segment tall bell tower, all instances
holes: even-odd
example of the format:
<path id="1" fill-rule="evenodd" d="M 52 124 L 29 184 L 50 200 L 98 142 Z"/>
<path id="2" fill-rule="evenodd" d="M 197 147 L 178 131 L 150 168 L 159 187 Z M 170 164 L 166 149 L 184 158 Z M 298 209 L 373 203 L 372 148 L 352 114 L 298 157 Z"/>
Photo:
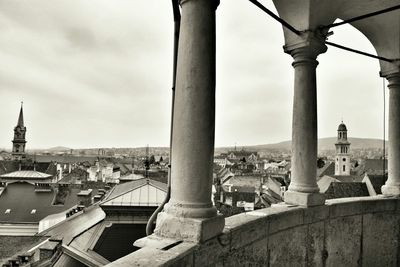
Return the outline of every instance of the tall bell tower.
<path id="1" fill-rule="evenodd" d="M 351 168 L 350 160 L 350 156 L 349 152 L 350 148 L 350 144 L 347 139 L 347 130 L 346 126 L 342 121 L 338 128 L 337 132 L 338 132 L 337 142 L 335 144 L 336 148 L 335 167 L 335 175 L 345 176 L 349 176 L 350 174 L 350 166 Z"/>
<path id="2" fill-rule="evenodd" d="M 26 127 L 24 126 L 23 109 L 23 102 L 21 102 L 21 106 L 19 115 L 17 125 L 14 129 L 14 139 L 12 140 L 13 146 L 12 151 L 12 155 L 15 160 L 20 160 L 25 158 L 26 156 L 25 151 L 26 139 L 25 141 Z"/>

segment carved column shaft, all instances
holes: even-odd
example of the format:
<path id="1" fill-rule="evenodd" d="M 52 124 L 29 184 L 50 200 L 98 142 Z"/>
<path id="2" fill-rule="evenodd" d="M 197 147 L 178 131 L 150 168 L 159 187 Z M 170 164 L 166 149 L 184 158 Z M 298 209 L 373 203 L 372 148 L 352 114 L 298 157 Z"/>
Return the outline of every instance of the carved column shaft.
<path id="1" fill-rule="evenodd" d="M 320 193 L 316 182 L 317 162 L 317 148 L 318 144 L 317 129 L 317 94 L 316 69 L 318 62 L 316 59 L 319 54 L 326 51 L 326 46 L 321 42 L 309 41 L 299 47 L 291 49 L 286 51 L 291 54 L 294 59 L 293 65 L 295 73 L 292 126 L 292 165 L 291 182 L 287 192 L 285 194 L 285 203 L 307 206 L 319 205 L 324 203 L 324 198 Z"/>
<path id="2" fill-rule="evenodd" d="M 389 131 L 388 166 L 388 179 L 385 184 L 382 188 L 382 193 L 386 195 L 400 195 L 400 73 L 396 73 L 387 76 L 389 92 Z"/>

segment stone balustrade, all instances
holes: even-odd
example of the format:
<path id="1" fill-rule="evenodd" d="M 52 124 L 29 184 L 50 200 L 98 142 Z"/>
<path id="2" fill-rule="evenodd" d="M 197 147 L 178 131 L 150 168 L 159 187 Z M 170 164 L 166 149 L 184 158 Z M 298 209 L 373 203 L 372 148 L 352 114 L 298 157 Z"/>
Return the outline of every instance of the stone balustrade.
<path id="1" fill-rule="evenodd" d="M 199 244 L 188 242 L 183 242 L 160 250 L 153 247 L 145 247 L 106 266 L 114 267 L 121 266 L 297 266 L 399 266 L 400 252 L 400 198 L 376 196 L 374 197 L 348 198 L 327 200 L 325 205 L 312 207 L 291 206 L 283 203 L 267 208 L 241 214 L 226 218 L 226 224 L 222 234 L 207 241 Z"/>

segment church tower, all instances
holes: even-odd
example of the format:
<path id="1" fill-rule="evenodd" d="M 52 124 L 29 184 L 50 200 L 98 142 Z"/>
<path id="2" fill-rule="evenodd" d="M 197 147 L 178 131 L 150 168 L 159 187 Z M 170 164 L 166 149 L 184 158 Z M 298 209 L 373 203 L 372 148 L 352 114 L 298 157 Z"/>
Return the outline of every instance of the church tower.
<path id="1" fill-rule="evenodd" d="M 21 106 L 17 125 L 14 129 L 14 138 L 12 141 L 13 145 L 12 154 L 14 159 L 19 160 L 20 160 L 26 157 L 25 152 L 26 139 L 25 141 L 26 127 L 24 126 L 23 111 L 23 105 L 21 102 Z"/>
<path id="2" fill-rule="evenodd" d="M 342 122 L 339 126 L 337 131 L 338 133 L 337 141 L 335 144 L 336 148 L 335 167 L 335 175 L 345 176 L 349 176 L 350 174 L 350 166 L 351 168 L 350 160 L 350 153 L 349 155 L 350 144 L 347 139 L 347 130 L 346 125 Z"/>

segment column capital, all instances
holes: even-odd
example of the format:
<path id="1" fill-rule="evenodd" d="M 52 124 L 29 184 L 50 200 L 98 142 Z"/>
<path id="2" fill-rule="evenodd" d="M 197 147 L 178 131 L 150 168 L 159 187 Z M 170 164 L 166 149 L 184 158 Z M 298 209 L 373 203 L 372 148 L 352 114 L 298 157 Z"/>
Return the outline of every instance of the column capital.
<path id="1" fill-rule="evenodd" d="M 179 0 L 179 3 L 182 7 L 183 5 L 184 4 L 191 1 L 193 2 L 194 1 L 207 1 L 211 3 L 214 3 L 214 6 L 216 10 L 220 3 L 220 0 Z"/>
<path id="2" fill-rule="evenodd" d="M 302 33 L 303 41 L 292 44 L 287 44 L 282 48 L 284 48 L 284 52 L 290 54 L 294 59 L 293 66 L 303 63 L 312 63 L 316 66 L 318 63 L 316 60 L 317 56 L 327 51 L 327 47 L 325 44 L 325 39 L 319 35 L 310 31 Z"/>

